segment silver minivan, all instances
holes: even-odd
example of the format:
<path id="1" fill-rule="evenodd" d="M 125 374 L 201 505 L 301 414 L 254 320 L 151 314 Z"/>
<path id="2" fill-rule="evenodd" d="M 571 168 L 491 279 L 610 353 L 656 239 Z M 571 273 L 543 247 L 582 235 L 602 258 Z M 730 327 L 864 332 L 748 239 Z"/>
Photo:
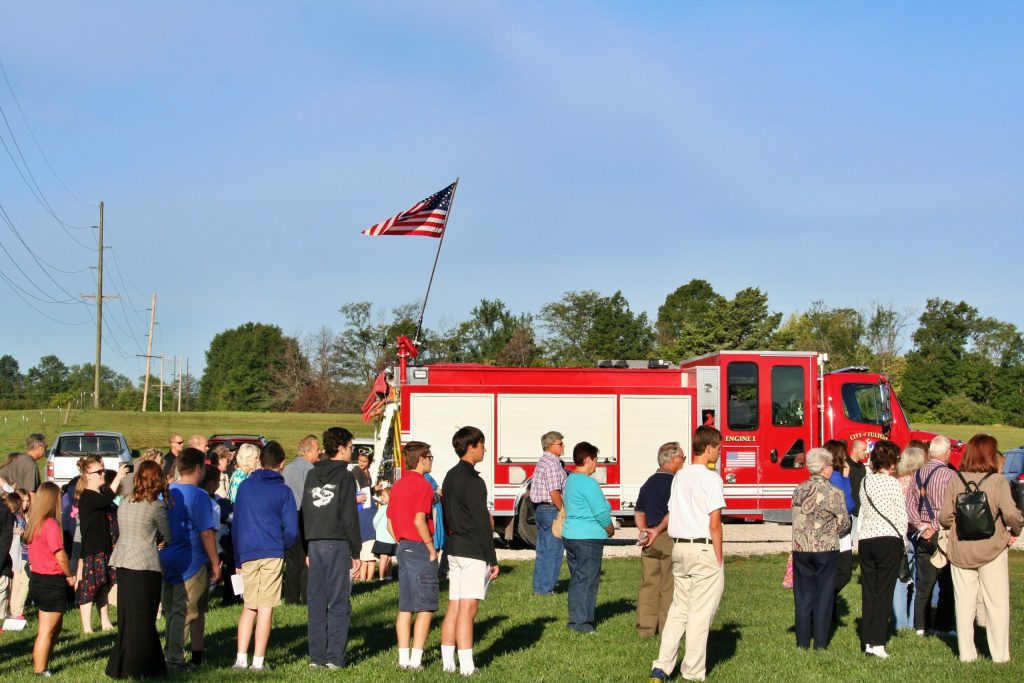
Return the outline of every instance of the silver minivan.
<path id="1" fill-rule="evenodd" d="M 74 431 L 61 433 L 54 441 L 47 457 L 46 478 L 62 486 L 79 474 L 77 463 L 82 456 L 93 454 L 102 455 L 106 470 L 116 471 L 122 463 L 130 463 L 131 459 L 139 455 L 139 450 L 130 450 L 123 435 L 118 432 L 96 431 Z"/>

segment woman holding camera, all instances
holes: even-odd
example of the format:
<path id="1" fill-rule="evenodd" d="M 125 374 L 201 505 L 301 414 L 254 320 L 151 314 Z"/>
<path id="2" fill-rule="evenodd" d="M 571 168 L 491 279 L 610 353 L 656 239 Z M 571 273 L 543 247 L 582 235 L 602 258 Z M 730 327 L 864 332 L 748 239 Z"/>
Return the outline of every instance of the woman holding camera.
<path id="1" fill-rule="evenodd" d="M 109 563 L 110 555 L 113 549 L 110 518 L 117 513 L 113 505 L 118 488 L 128 472 L 128 464 L 121 464 L 111 484 L 107 486 L 105 469 L 102 457 L 98 455 L 88 455 L 79 459 L 78 464 L 80 475 L 76 488 L 77 503 L 82 542 L 81 554 L 76 571 L 76 601 L 79 606 L 83 632 L 92 633 L 92 609 L 94 602 L 98 608 L 101 628 L 105 631 L 114 629 L 109 617 L 108 595 L 116 580 L 116 572 Z"/>

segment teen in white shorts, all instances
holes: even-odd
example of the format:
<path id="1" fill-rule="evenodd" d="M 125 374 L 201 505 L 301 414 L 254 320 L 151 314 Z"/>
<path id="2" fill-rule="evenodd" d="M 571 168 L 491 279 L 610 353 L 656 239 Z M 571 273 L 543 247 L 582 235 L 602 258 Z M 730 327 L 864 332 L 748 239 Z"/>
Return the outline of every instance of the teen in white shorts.
<path id="1" fill-rule="evenodd" d="M 465 599 L 480 600 L 485 599 L 490 571 L 488 565 L 482 560 L 453 556 L 449 556 L 449 600 L 461 600 Z"/>

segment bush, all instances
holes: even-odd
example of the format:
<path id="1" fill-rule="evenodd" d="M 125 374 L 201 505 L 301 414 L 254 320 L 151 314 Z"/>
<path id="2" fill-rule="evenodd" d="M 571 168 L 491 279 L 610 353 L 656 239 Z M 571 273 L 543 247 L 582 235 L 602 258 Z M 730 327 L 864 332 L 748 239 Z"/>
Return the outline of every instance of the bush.
<path id="1" fill-rule="evenodd" d="M 993 424 L 1001 421 L 1002 417 L 998 411 L 988 406 L 980 404 L 963 395 L 954 395 L 943 398 L 941 402 L 929 412 L 934 416 L 935 421 L 948 424 L 973 424 L 982 425 Z"/>

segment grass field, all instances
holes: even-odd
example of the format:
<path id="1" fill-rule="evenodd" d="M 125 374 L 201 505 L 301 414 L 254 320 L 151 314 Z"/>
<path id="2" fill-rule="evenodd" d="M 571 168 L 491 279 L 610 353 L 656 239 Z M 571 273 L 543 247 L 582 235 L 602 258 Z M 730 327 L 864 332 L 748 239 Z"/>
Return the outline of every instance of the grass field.
<path id="1" fill-rule="evenodd" d="M 167 451 L 169 434 L 176 432 L 188 439 L 190 435 L 198 433 L 207 436 L 216 433 L 256 433 L 281 442 L 288 453 L 293 452 L 300 439 L 311 433 L 319 435 L 328 427 L 339 426 L 348 428 L 357 436 L 372 436 L 372 426 L 363 423 L 358 414 L 269 413 L 235 412 L 151 412 L 143 413 L 135 411 L 72 411 L 68 424 L 64 427 L 64 414 L 52 409 L 25 411 L 0 411 L 0 454 L 24 449 L 24 439 L 30 432 L 41 432 L 51 439 L 63 431 L 92 429 L 123 432 L 131 448 L 141 450 L 154 447 Z"/>
<path id="2" fill-rule="evenodd" d="M 143 450 L 152 446 L 166 450 L 168 437 L 174 431 L 187 438 L 194 433 L 206 435 L 231 432 L 258 433 L 282 443 L 288 452 L 292 452 L 300 439 L 309 433 L 321 434 L 325 428 L 332 426 L 347 427 L 357 436 L 372 436 L 372 425 L 364 424 L 358 414 L 262 413 L 238 412 L 152 412 L 144 413 L 133 411 L 72 411 L 68 424 L 64 426 L 64 414 L 51 410 L 0 411 L 0 453 L 23 450 L 25 436 L 38 430 L 51 439 L 61 431 L 90 429 L 118 431 L 124 433 L 131 448 Z M 980 431 L 995 435 L 1004 450 L 1024 444 L 1024 429 L 1001 426 L 918 424 L 918 428 L 966 440 Z"/>
<path id="3" fill-rule="evenodd" d="M 968 666 L 958 662 L 952 643 L 901 632 L 889 642 L 890 661 L 868 659 L 860 650 L 856 628 L 860 613 L 860 592 L 856 580 L 844 589 L 845 609 L 829 650 L 820 653 L 796 650 L 792 631 L 793 593 L 780 587 L 786 556 L 780 555 L 727 559 L 725 594 L 714 623 L 709 645 L 709 681 L 788 681 L 1003 681 L 1024 680 L 1024 592 L 1012 591 L 1011 663 L 998 666 L 983 658 L 988 650 L 979 643 L 982 659 Z M 476 656 L 481 681 L 645 681 L 659 641 L 637 637 L 633 624 L 639 565 L 637 559 L 606 559 L 598 601 L 598 630 L 595 636 L 578 635 L 565 629 L 567 571 L 564 567 L 558 595 L 542 599 L 531 595 L 532 562 L 506 562 L 478 616 Z M 437 621 L 431 633 L 422 673 L 398 671 L 392 626 L 397 600 L 395 583 L 356 586 L 353 599 L 353 621 L 348 649 L 349 663 L 344 679 L 371 681 L 420 681 L 459 680 L 441 671 Z M 268 658 L 275 679 L 336 680 L 339 676 L 307 670 L 305 608 L 285 606 L 277 610 Z M 66 680 L 102 680 L 106 657 L 116 638 L 111 634 L 82 635 L 76 613 L 69 613 L 52 665 L 56 677 Z M 207 624 L 207 664 L 187 678 L 191 680 L 257 680 L 258 676 L 230 672 L 235 650 L 235 630 L 240 607 L 221 607 L 216 599 Z M 26 631 L 0 634 L 0 681 L 31 677 L 30 649 L 36 626 L 32 621 Z M 1011 585 L 1019 587 L 1024 579 L 1024 553 L 1011 553 Z"/>

